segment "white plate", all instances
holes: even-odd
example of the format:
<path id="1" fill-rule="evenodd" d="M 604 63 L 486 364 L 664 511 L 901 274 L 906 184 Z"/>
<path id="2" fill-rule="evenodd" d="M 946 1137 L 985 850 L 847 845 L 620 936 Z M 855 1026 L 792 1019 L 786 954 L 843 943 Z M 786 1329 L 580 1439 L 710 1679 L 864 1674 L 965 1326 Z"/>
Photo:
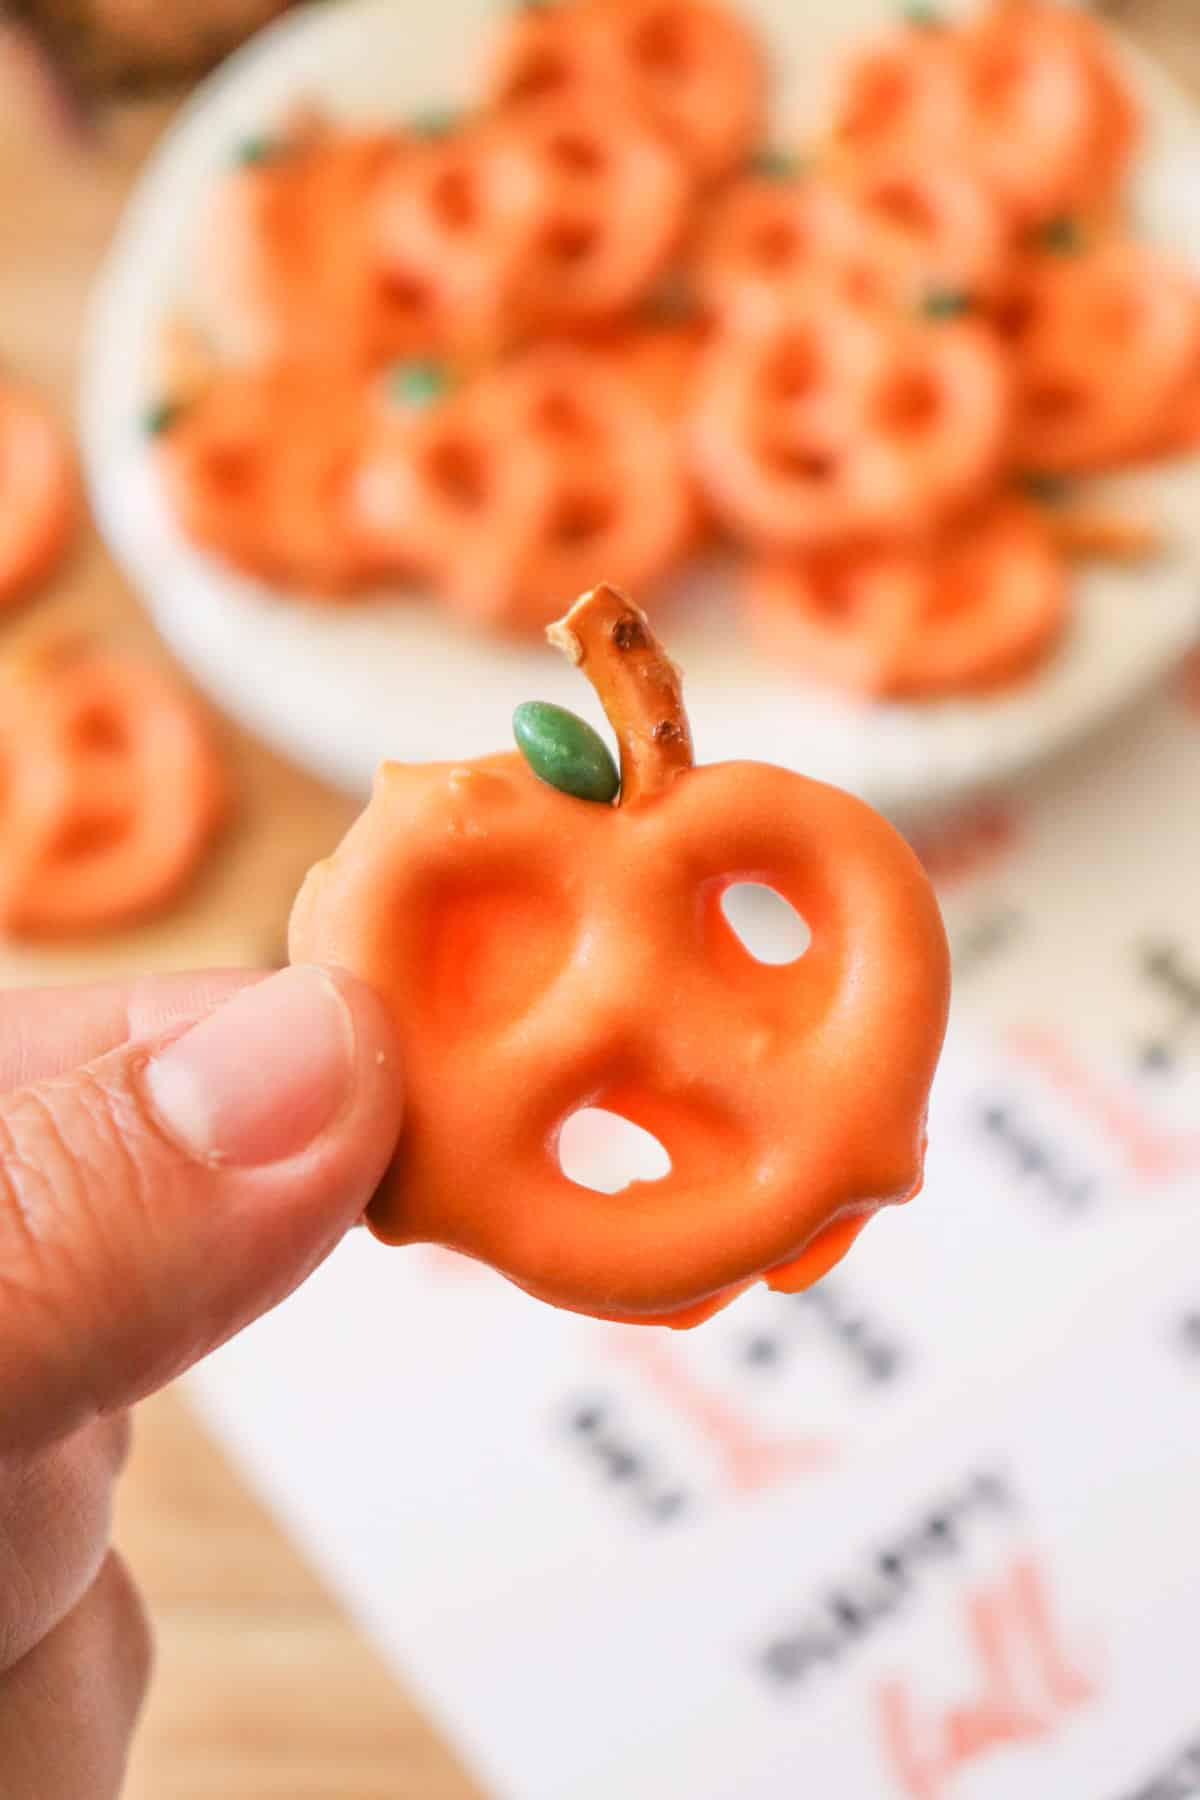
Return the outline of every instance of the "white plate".
<path id="1" fill-rule="evenodd" d="M 453 624 L 429 601 L 408 599 L 339 610 L 282 600 L 195 552 L 176 529 L 161 495 L 140 421 L 149 400 L 149 353 L 158 322 L 186 294 L 192 235 L 201 200 L 241 138 L 268 128 L 298 94 L 311 94 L 342 119 L 395 119 L 469 95 L 470 55 L 495 15 L 496 0 L 343 0 L 293 14 L 258 38 L 201 89 L 152 161 L 129 207 L 94 298 L 82 391 L 82 439 L 94 504 L 103 529 L 177 653 L 220 703 L 263 737 L 334 782 L 363 791 L 380 759 L 464 758 L 509 744 L 512 707 L 525 698 L 552 699 L 598 717 L 578 675 L 541 647 L 495 645 Z M 1077 623 L 1061 653 L 1035 678 L 1003 698 L 921 707 L 863 707 L 811 692 L 753 659 L 723 598 L 729 572 L 716 566 L 691 576 L 666 628 L 684 670 L 699 752 L 705 758 L 764 757 L 842 783 L 895 813 L 1013 773 L 1095 727 L 1157 678 L 1200 629 L 1200 459 L 1108 485 L 1163 523 L 1172 554 L 1152 570 L 1099 569 L 1084 576 Z M 1190 105 L 1166 75 L 1129 51 L 1129 71 L 1145 103 L 1150 131 L 1135 198 L 1142 230 L 1200 262 L 1200 133 Z M 849 34 L 895 17 L 894 0 L 742 0 L 773 46 L 778 79 L 777 134 L 816 116 L 821 73 Z"/>

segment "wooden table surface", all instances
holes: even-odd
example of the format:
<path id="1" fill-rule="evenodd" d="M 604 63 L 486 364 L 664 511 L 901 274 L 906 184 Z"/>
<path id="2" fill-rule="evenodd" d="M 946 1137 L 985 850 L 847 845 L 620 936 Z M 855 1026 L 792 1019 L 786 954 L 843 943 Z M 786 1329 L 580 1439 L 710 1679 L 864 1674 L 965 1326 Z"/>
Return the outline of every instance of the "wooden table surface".
<path id="1" fill-rule="evenodd" d="M 156 1682 L 131 1769 L 126 1800 L 468 1800 L 479 1793 L 281 1534 L 232 1474 L 174 1392 L 142 1408 L 136 1453 L 119 1504 L 118 1539 L 135 1568 L 154 1614 L 159 1645 Z M 51 390 L 69 417 L 87 288 L 135 171 L 169 115 L 163 105 L 124 106 L 89 144 L 50 131 L 27 65 L 0 36 L 0 354 Z M 159 925 L 97 944 L 38 954 L 0 950 L 0 984 L 70 981 L 135 970 L 279 961 L 288 907 L 302 871 L 337 839 L 354 808 L 222 722 L 219 727 L 238 783 L 240 809 L 218 855 L 182 905 Z M 108 640 L 163 655 L 129 589 L 92 533 L 52 592 L 2 628 L 0 651 L 48 625 L 78 624 Z M 1110 0 L 1101 8 L 1162 57 L 1200 94 L 1200 29 L 1195 0 Z"/>

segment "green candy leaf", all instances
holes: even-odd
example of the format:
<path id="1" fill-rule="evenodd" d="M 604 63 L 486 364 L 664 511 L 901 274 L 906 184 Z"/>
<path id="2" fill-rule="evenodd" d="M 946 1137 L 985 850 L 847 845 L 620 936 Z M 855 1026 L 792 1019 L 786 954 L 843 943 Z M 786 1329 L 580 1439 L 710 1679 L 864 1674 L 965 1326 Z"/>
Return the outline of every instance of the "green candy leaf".
<path id="1" fill-rule="evenodd" d="M 620 784 L 616 762 L 604 741 L 587 722 L 555 704 L 535 701 L 521 704 L 514 714 L 513 727 L 516 744 L 536 777 L 552 787 L 579 799 L 609 804 L 616 798 Z"/>
<path id="2" fill-rule="evenodd" d="M 909 25 L 917 29 L 936 30 L 944 28 L 946 22 L 944 16 L 938 7 L 926 3 L 926 0 L 911 0 L 902 9 L 904 18 Z"/>
<path id="3" fill-rule="evenodd" d="M 260 165 L 269 161 L 279 154 L 279 147 L 276 141 L 266 134 L 256 134 L 246 138 L 239 143 L 234 152 L 234 160 L 238 165 L 248 167 Z"/>
<path id="4" fill-rule="evenodd" d="M 388 372 L 387 389 L 392 400 L 409 410 L 422 411 L 436 403 L 447 392 L 451 381 L 445 369 L 438 362 L 422 360 L 398 364 Z"/>
<path id="5" fill-rule="evenodd" d="M 926 293 L 920 307 L 923 316 L 931 320 L 948 320 L 958 318 L 970 313 L 974 305 L 974 298 L 968 291 L 945 288 L 933 288 Z"/>
<path id="6" fill-rule="evenodd" d="M 1037 240 L 1043 248 L 1059 254 L 1078 254 L 1085 246 L 1085 235 L 1080 221 L 1068 214 L 1047 221 L 1038 231 Z"/>
<path id="7" fill-rule="evenodd" d="M 180 402 L 165 400 L 156 403 L 147 408 L 142 418 L 142 428 L 146 436 L 154 438 L 164 435 L 178 422 L 186 409 Z"/>
<path id="8" fill-rule="evenodd" d="M 410 119 L 409 128 L 414 135 L 428 139 L 440 139 L 453 134 L 460 124 L 461 113 L 449 108 L 434 108 L 418 114 Z"/>
<path id="9" fill-rule="evenodd" d="M 777 147 L 768 146 L 761 149 L 751 158 L 750 168 L 752 173 L 770 180 L 789 180 L 797 178 L 803 171 L 803 161 L 799 156 Z"/>

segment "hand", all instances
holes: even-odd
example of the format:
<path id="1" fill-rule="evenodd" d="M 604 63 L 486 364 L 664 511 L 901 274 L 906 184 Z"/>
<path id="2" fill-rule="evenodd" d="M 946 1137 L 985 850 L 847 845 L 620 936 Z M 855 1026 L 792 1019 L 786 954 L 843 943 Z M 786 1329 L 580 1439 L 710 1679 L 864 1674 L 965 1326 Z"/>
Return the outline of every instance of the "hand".
<path id="1" fill-rule="evenodd" d="M 361 1214 L 392 1156 L 400 1124 L 398 1050 L 383 1008 L 369 990 L 342 973 L 295 968 L 267 978 L 248 974 L 172 977 L 117 987 L 0 996 L 0 1769 L 5 1800 L 114 1800 L 151 1664 L 148 1628 L 129 1576 L 109 1547 L 111 1491 L 129 1447 L 127 1409 L 283 1298 L 311 1272 Z"/>

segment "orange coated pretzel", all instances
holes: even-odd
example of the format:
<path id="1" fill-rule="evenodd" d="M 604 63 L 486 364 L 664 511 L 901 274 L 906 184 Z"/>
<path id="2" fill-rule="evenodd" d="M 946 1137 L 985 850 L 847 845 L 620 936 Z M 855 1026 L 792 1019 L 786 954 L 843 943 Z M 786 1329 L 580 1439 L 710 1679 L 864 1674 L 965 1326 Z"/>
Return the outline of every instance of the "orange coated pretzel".
<path id="1" fill-rule="evenodd" d="M 1104 28 L 1082 8 L 1037 0 L 1000 0 L 963 34 L 963 63 L 967 75 L 971 125 L 966 153 L 1020 223 L 1038 223 L 1072 211 L 1105 206 L 1119 190 L 1137 140 L 1139 125 L 1135 106 L 1114 63 Z"/>
<path id="2" fill-rule="evenodd" d="M 3 672 L 0 734 L 0 929 L 21 938 L 63 937 L 119 926 L 163 908 L 191 876 L 227 809 L 227 785 L 206 724 L 197 707 L 172 678 L 145 664 L 68 643 L 37 653 Z"/>
<path id="3" fill-rule="evenodd" d="M 914 854 L 892 828 L 857 799 L 779 768 L 748 761 L 695 767 L 679 681 L 638 608 L 607 586 L 580 601 L 551 635 L 597 687 L 622 751 L 619 806 L 577 798 L 539 780 L 520 756 L 500 755 L 465 764 L 384 765 L 370 803 L 332 858 L 309 873 L 291 919 L 292 959 L 340 964 L 367 980 L 385 1000 L 402 1039 L 407 1115 L 400 1148 L 367 1217 L 387 1244 L 439 1243 L 491 1264 L 529 1292 L 560 1307 L 638 1324 L 695 1325 L 759 1277 L 785 1292 L 807 1287 L 839 1259 L 879 1205 L 909 1199 L 921 1186 L 927 1095 L 945 1029 L 949 964 L 937 902 Z M 603 1107 L 657 1135 L 671 1158 L 670 1174 L 605 1196 L 568 1179 L 557 1146 L 565 1121 L 587 1107 Z M 757 962 L 726 922 L 720 901 L 733 882 L 768 882 L 805 917 L 813 938 L 803 957 L 783 968 Z"/>
<path id="4" fill-rule="evenodd" d="M 990 295 L 997 286 L 1010 254 L 1010 228 L 990 188 L 970 169 L 951 157 L 930 158 L 929 151 L 898 147 L 883 161 L 848 162 L 841 171 L 841 184 L 877 242 L 877 260 L 888 276 L 892 296 L 903 302 L 959 297 L 967 301 Z"/>
<path id="5" fill-rule="evenodd" d="M 802 298 L 818 282 L 853 303 L 872 304 L 887 296 L 878 238 L 870 233 L 863 215 L 837 184 L 804 171 L 793 174 L 751 174 L 730 185 L 701 232 L 695 255 L 694 274 L 698 292 L 707 309 L 724 325 L 755 324 L 775 319 L 794 297 Z"/>
<path id="6" fill-rule="evenodd" d="M 1200 313 L 1195 276 L 1151 246 L 1115 239 L 1078 254 L 1029 257 L 1014 277 L 999 308 L 998 324 L 1013 348 L 1018 387 L 1017 454 L 1024 467 L 1051 472 L 1095 471 L 1158 452 L 1174 406 L 1200 360 Z"/>
<path id="7" fill-rule="evenodd" d="M 580 115 L 581 96 L 608 91 L 649 121 L 703 183 L 731 173 L 760 138 L 765 98 L 763 54 L 743 22 L 711 0 L 576 0 L 575 4 L 528 6 L 515 10 L 496 43 L 487 82 L 490 99 L 502 105 L 520 104 L 552 94 L 568 99 Z"/>
<path id="8" fill-rule="evenodd" d="M 47 577 L 67 549 L 78 520 L 77 486 L 73 459 L 65 437 L 39 398 L 27 385 L 0 373 L 0 607 L 20 599 Z"/>
<path id="9" fill-rule="evenodd" d="M 375 199 L 384 177 L 408 152 L 397 132 L 348 133 L 315 119 L 299 130 L 249 147 L 248 158 L 231 170 L 212 192 L 201 227 L 197 272 L 198 309 L 220 352 L 236 360 L 254 362 L 314 355 L 371 362 L 424 349 L 431 333 L 427 307 L 411 303 L 380 268 L 375 237 Z"/>
<path id="10" fill-rule="evenodd" d="M 826 296 L 813 295 L 767 330 L 731 334 L 715 342 L 702 371 L 693 429 L 696 469 L 709 500 L 731 529 L 755 544 L 801 547 L 840 542 L 873 532 L 909 536 L 923 532 L 975 498 L 999 465 L 1009 424 L 1008 386 L 1003 360 L 985 330 L 968 323 L 913 324 L 858 312 Z"/>
<path id="11" fill-rule="evenodd" d="M 895 154 L 908 155 L 925 147 L 969 143 L 970 115 L 959 33 L 942 27 L 904 26 L 873 36 L 856 46 L 839 67 L 831 107 L 831 131 L 835 144 L 884 168 Z"/>
<path id="12" fill-rule="evenodd" d="M 1058 640 L 1066 618 L 1068 591 L 1065 568 L 1047 528 L 1029 508 L 1003 500 L 959 523 L 943 538 L 922 549 L 862 546 L 770 560 L 752 570 L 747 584 L 752 630 L 766 656 L 822 681 L 871 697 L 924 698 L 995 686 L 1016 677 L 1042 658 Z"/>
<path id="13" fill-rule="evenodd" d="M 1016 223 L 1028 225 L 1111 201 L 1119 186 L 1137 138 L 1137 114 L 1110 54 L 1102 28 L 1079 8 L 1036 0 L 999 0 L 980 19 L 962 28 L 916 26 L 869 41 L 847 64 L 835 101 L 833 123 L 836 140 L 885 167 L 898 152 L 953 159 L 987 179 Z"/>
<path id="14" fill-rule="evenodd" d="M 177 518 L 190 539 L 255 578 L 332 597 L 355 590 L 382 572 L 357 528 L 353 489 L 365 450 L 367 412 L 364 387 L 348 368 L 331 364 L 289 364 L 258 370 L 226 370 L 167 422 L 159 438 L 159 464 Z"/>
<path id="15" fill-rule="evenodd" d="M 455 608 L 485 624 L 521 630 L 544 626 L 582 569 L 599 565 L 646 585 L 671 573 L 692 542 L 697 515 L 673 429 L 601 353 L 564 345 L 545 345 L 479 378 L 417 418 L 384 424 L 360 482 L 361 511 L 377 541 L 425 573 Z"/>
<path id="16" fill-rule="evenodd" d="M 378 186 L 373 225 L 378 256 L 377 289 L 380 303 L 398 322 L 407 317 L 410 325 L 393 346 L 399 354 L 438 350 L 481 359 L 505 345 L 515 329 L 514 310 L 524 282 L 523 258 L 545 181 L 520 134 L 504 121 L 476 121 L 413 146 L 404 157 L 395 159 Z"/>
<path id="17" fill-rule="evenodd" d="M 677 158 L 635 114 L 614 105 L 589 111 L 570 96 L 551 96 L 523 108 L 510 122 L 528 162 L 533 195 L 520 246 L 517 315 L 526 333 L 608 322 L 642 297 L 666 268 L 682 237 L 689 197 L 687 178 Z"/>

